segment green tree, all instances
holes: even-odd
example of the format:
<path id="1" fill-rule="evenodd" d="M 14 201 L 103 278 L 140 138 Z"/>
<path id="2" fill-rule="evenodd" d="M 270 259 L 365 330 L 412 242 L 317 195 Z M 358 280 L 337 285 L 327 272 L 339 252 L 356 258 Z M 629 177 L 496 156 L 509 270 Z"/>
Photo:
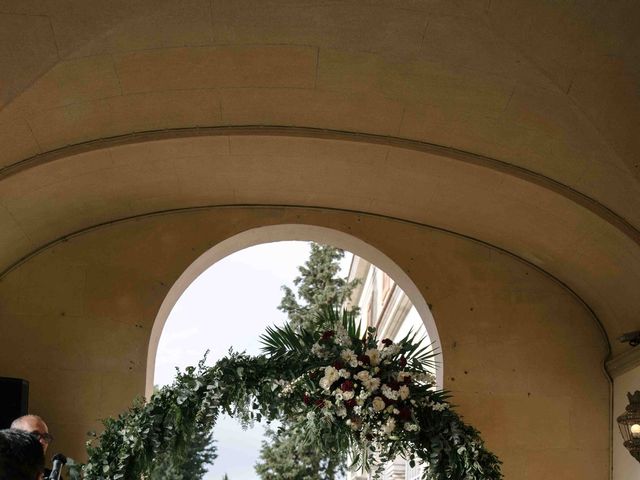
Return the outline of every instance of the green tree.
<path id="1" fill-rule="evenodd" d="M 316 316 L 325 305 L 339 305 L 344 303 L 350 296 L 353 290 L 360 281 L 356 280 L 350 282 L 338 276 L 340 268 L 340 260 L 345 257 L 343 250 L 330 246 L 311 243 L 311 249 L 309 258 L 303 266 L 298 267 L 300 275 L 293 280 L 296 292 L 287 286 L 283 286 L 284 295 L 278 308 L 287 314 L 290 325 L 295 329 L 312 327 L 316 320 Z"/>
<path id="2" fill-rule="evenodd" d="M 311 243 L 310 256 L 303 266 L 298 267 L 299 275 L 293 281 L 296 291 L 286 286 L 282 287 L 284 295 L 278 308 L 287 314 L 290 325 L 295 329 L 309 328 L 316 325 L 317 319 L 316 314 L 326 305 L 343 304 L 350 296 L 359 280 L 352 281 L 339 277 L 340 261 L 344 256 L 344 250 L 329 246 Z M 259 460 L 254 469 L 262 480 L 332 480 L 344 476 L 346 461 L 346 453 L 340 452 L 329 455 L 308 447 L 303 439 L 304 433 L 292 430 L 285 420 L 277 430 L 267 429 L 265 442 L 263 441 Z"/>

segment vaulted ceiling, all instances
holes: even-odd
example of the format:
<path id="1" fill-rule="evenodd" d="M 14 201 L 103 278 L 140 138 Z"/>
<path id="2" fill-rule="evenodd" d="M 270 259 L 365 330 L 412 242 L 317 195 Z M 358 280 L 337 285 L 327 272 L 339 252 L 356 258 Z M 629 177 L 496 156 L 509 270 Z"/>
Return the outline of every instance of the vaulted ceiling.
<path id="1" fill-rule="evenodd" d="M 284 205 L 339 209 L 388 216 L 448 230 L 508 251 L 552 274 L 589 305 L 611 338 L 640 326 L 640 182 L 640 3 L 636 1 L 424 0 L 375 1 L 126 0 L 0 0 L 0 271 L 8 269 L 61 238 L 128 217 L 213 205 Z"/>

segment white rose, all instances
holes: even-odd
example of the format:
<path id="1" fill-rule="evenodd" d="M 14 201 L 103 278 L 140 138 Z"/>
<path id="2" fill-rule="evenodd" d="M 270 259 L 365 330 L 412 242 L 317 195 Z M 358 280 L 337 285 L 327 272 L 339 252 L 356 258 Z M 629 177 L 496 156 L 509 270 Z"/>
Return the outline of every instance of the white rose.
<path id="1" fill-rule="evenodd" d="M 347 410 L 343 407 L 341 407 L 336 410 L 336 413 L 339 417 L 344 418 L 347 414 Z"/>
<path id="2" fill-rule="evenodd" d="M 378 396 L 373 399 L 372 403 L 373 409 L 377 412 L 379 412 L 385 409 L 386 405 L 384 401 L 381 397 Z"/>
<path id="3" fill-rule="evenodd" d="M 343 378 L 349 378 L 351 377 L 351 373 L 344 369 L 340 369 L 339 372 L 339 376 Z"/>
<path id="4" fill-rule="evenodd" d="M 324 390 L 329 390 L 330 387 L 332 382 L 328 382 L 330 381 L 325 377 L 323 377 L 319 382 L 319 386 Z"/>
<path id="5" fill-rule="evenodd" d="M 354 392 L 352 391 L 346 391 L 342 393 L 344 400 L 351 400 L 354 396 Z"/>
<path id="6" fill-rule="evenodd" d="M 364 370 L 363 370 L 359 372 L 358 373 L 356 376 L 360 381 L 365 382 L 369 380 L 370 379 L 370 375 L 368 371 Z"/>
<path id="7" fill-rule="evenodd" d="M 325 377 L 335 380 L 340 377 L 338 372 L 335 368 L 331 366 L 327 366 L 325 369 Z"/>

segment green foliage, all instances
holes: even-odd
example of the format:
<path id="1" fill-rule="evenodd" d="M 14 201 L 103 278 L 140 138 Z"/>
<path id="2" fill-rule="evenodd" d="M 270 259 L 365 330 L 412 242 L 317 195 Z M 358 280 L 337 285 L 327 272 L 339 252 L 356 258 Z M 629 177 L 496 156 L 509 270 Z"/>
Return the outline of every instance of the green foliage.
<path id="1" fill-rule="evenodd" d="M 311 443 L 305 442 L 306 432 L 300 432 L 289 426 L 285 429 L 276 430 L 269 428 L 266 432 L 267 441 L 263 443 L 263 448 L 261 452 L 261 460 L 255 467 L 256 473 L 264 480 L 310 480 L 319 479 L 328 480 L 344 474 L 344 461 L 336 464 L 331 456 L 323 455 Z"/>
<path id="2" fill-rule="evenodd" d="M 288 345 L 290 353 L 304 344 L 311 342 L 314 329 L 323 328 L 327 325 L 318 325 L 319 313 L 329 305 L 341 305 L 349 298 L 358 281 L 349 281 L 339 277 L 340 261 L 344 256 L 344 251 L 330 246 L 312 243 L 309 257 L 303 266 L 299 266 L 299 276 L 294 279 L 296 294 L 290 287 L 282 286 L 284 293 L 279 309 L 287 314 L 289 322 L 281 329 L 282 337 L 272 329 L 267 330 L 273 340 L 283 342 L 280 346 Z M 267 439 L 262 445 L 260 461 L 256 465 L 256 471 L 263 480 L 271 480 L 279 478 L 302 480 L 331 480 L 343 474 L 347 459 L 344 451 L 336 451 L 330 454 L 324 451 L 306 447 L 301 437 L 304 433 L 297 430 L 285 420 L 278 430 L 268 430 Z"/>
<path id="3" fill-rule="evenodd" d="M 497 480 L 502 478 L 499 460 L 485 448 L 478 432 L 464 423 L 446 402 L 447 394 L 434 389 L 428 368 L 429 354 L 410 339 L 397 344 L 385 343 L 379 350 L 374 328 L 370 328 L 357 337 L 352 313 L 339 313 L 334 307 L 320 312 L 315 325 L 331 325 L 331 330 L 300 330 L 298 334 L 286 327 L 270 329 L 262 338 L 265 354 L 254 357 L 233 352 L 209 368 L 203 362 L 181 373 L 171 386 L 164 387 L 147 402 L 139 401 L 118 417 L 104 421 L 105 431 L 88 444 L 89 459 L 83 470 L 85 480 L 196 480 L 203 477 L 204 466 L 216 457 L 211 442 L 211 433 L 219 413 L 226 412 L 246 424 L 264 419 L 286 423 L 304 449 L 320 451 L 329 458 L 336 452 L 347 452 L 362 465 L 375 471 L 379 464 L 400 454 L 412 460 L 419 459 L 428 464 L 423 478 L 427 480 Z M 392 402 L 386 397 L 384 411 L 374 407 L 386 388 L 399 394 L 405 386 L 407 397 Z M 362 399 L 359 412 L 338 396 L 352 390 Z M 366 395 L 362 373 L 379 379 L 380 383 Z M 387 429 L 390 417 L 397 421 L 398 429 Z M 351 390 L 345 387 L 346 378 L 352 379 Z M 410 415 L 405 415 L 406 405 L 411 405 Z M 398 363 L 405 371 L 395 370 Z M 337 365 L 344 360 L 349 366 Z"/>

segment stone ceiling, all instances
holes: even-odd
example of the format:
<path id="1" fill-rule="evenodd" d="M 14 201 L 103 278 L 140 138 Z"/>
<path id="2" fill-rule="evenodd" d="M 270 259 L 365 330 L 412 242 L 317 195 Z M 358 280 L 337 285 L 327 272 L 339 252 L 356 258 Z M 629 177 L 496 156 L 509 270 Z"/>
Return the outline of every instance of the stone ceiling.
<path id="1" fill-rule="evenodd" d="M 449 230 L 505 249 L 549 272 L 579 295 L 600 319 L 610 338 L 640 326 L 637 287 L 640 282 L 640 134 L 640 2 L 575 2 L 495 0 L 300 1 L 202 0 L 81 1 L 77 0 L 0 0 L 0 269 L 5 270 L 54 241 L 84 229 L 136 215 L 208 205 L 271 204 L 335 208 L 393 217 Z"/>

